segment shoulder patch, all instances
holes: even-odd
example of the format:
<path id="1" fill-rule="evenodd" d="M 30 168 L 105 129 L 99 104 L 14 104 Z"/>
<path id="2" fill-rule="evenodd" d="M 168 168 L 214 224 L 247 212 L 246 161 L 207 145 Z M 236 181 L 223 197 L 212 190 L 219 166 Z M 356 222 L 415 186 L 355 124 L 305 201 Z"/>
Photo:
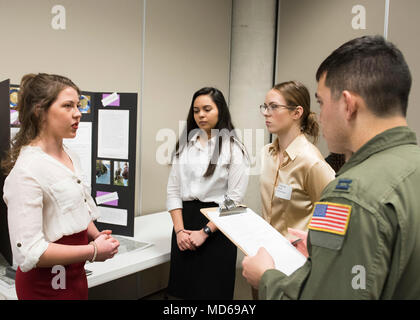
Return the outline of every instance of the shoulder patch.
<path id="1" fill-rule="evenodd" d="M 308 228 L 312 230 L 316 230 L 341 235 L 345 235 L 348 227 L 352 207 L 348 205 L 339 204 L 335 203 L 323 202 L 316 202 L 314 208 L 312 217 L 310 222 Z"/>
<path id="2" fill-rule="evenodd" d="M 339 179 L 339 180 L 335 188 L 335 190 L 343 191 L 347 191 L 348 192 L 350 190 L 351 184 L 354 181 L 347 179 Z"/>

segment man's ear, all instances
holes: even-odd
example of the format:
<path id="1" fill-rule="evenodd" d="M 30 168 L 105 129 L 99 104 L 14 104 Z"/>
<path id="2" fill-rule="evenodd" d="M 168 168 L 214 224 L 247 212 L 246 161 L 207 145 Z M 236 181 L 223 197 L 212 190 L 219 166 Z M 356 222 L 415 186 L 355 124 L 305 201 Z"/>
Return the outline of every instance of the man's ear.
<path id="1" fill-rule="evenodd" d="M 344 99 L 346 115 L 346 120 L 348 121 L 355 117 L 358 111 L 359 107 L 359 102 L 357 96 L 349 91 L 345 90 L 344 90 L 342 94 Z"/>

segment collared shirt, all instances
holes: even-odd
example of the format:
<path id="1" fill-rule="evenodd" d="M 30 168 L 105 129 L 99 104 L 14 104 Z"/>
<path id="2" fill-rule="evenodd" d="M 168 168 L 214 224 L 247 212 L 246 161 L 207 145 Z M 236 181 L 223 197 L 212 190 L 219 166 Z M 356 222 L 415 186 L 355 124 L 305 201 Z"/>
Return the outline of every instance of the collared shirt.
<path id="1" fill-rule="evenodd" d="M 8 207 L 8 221 L 11 244 L 14 261 L 18 264 L 23 272 L 28 271 L 35 267 L 50 242 L 54 242 L 64 236 L 80 232 L 86 229 L 91 221 L 99 217 L 99 212 L 90 193 L 90 186 L 84 181 L 79 159 L 76 154 L 67 148 L 65 150 L 73 162 L 74 172 L 36 146 L 23 146 L 14 167 L 6 178 L 4 186 L 4 200 Z"/>
<path id="2" fill-rule="evenodd" d="M 318 149 L 311 143 L 307 139 L 304 134 L 299 134 L 284 151 L 281 158 L 279 153 L 273 155 L 270 151 L 274 145 L 278 143 L 277 139 L 271 144 L 265 146 L 262 153 L 262 172 L 260 178 L 260 187 L 262 203 L 262 215 L 264 219 L 285 236 L 288 237 L 287 227 L 306 231 L 311 215 L 312 210 L 315 202 L 319 200 L 321 193 L 327 184 L 334 179 L 335 175 L 334 171 L 325 161 Z M 291 195 L 290 199 L 275 190 L 283 185 L 283 188 L 291 188 Z M 282 163 L 279 162 L 282 157 Z"/>
<path id="3" fill-rule="evenodd" d="M 266 270 L 260 282 L 260 298 L 265 299 L 420 299 L 420 279 L 417 274 L 420 263 L 420 198 L 418 194 L 420 183 L 420 149 L 417 145 L 415 133 L 407 127 L 396 127 L 378 134 L 359 149 L 339 171 L 336 179 L 327 186 L 321 196 L 322 203 L 344 206 L 351 209 L 345 234 L 335 234 L 327 229 L 322 231 L 310 229 L 308 237 L 308 249 L 309 257 L 306 263 L 289 277 L 277 270 Z"/>
<path id="4" fill-rule="evenodd" d="M 241 203 L 246 191 L 248 183 L 248 164 L 241 146 L 236 142 L 231 143 L 226 138 L 222 143 L 222 147 L 214 173 L 211 177 L 204 177 L 215 147 L 217 136 L 213 137 L 203 146 L 198 138 L 197 133 L 188 143 L 179 156 L 174 158 L 168 181 L 167 190 L 167 210 L 170 211 L 178 208 L 182 208 L 182 201 L 199 200 L 203 202 L 215 202 L 219 204 L 224 201 L 224 195 L 228 196 L 237 203 Z"/>

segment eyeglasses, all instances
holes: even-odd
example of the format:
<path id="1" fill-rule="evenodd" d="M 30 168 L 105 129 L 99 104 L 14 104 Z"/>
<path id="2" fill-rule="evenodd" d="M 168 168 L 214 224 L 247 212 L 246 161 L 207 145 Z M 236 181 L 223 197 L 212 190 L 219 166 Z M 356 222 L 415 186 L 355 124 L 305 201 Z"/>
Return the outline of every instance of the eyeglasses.
<path id="1" fill-rule="evenodd" d="M 266 104 L 263 104 L 259 106 L 260 110 L 260 111 L 263 115 L 267 113 L 268 114 L 272 114 L 274 110 L 275 111 L 279 110 L 281 108 L 285 108 L 291 110 L 295 109 L 297 107 L 295 106 L 290 106 L 274 104 L 271 104 L 267 106 Z"/>

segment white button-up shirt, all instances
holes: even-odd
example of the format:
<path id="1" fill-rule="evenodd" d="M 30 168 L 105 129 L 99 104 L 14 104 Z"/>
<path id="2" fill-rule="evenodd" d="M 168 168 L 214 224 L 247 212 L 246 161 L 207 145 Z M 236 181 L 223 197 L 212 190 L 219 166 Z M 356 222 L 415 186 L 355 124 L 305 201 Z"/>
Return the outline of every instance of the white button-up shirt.
<path id="1" fill-rule="evenodd" d="M 65 150 L 73 162 L 74 172 L 36 146 L 24 146 L 21 150 L 20 154 L 13 168 L 5 181 L 3 198 L 8 207 L 8 221 L 11 244 L 14 261 L 18 264 L 23 272 L 28 271 L 35 267 L 50 242 L 54 242 L 64 236 L 80 232 L 87 229 L 89 223 L 99 217 L 99 211 L 90 193 L 90 187 L 85 181 L 78 156 L 66 147 Z"/>
<path id="2" fill-rule="evenodd" d="M 167 210 L 170 211 L 178 208 L 182 208 L 182 201 L 199 200 L 203 202 L 215 202 L 219 204 L 224 201 L 224 195 L 228 196 L 237 203 L 241 203 L 246 191 L 248 183 L 249 167 L 244 153 L 238 143 L 230 143 L 227 138 L 223 141 L 221 150 L 215 170 L 212 176 L 205 178 L 204 175 L 207 169 L 215 147 L 217 136 L 208 140 L 204 147 L 198 139 L 197 133 L 184 148 L 179 156 L 174 158 L 168 181 L 167 190 Z"/>

